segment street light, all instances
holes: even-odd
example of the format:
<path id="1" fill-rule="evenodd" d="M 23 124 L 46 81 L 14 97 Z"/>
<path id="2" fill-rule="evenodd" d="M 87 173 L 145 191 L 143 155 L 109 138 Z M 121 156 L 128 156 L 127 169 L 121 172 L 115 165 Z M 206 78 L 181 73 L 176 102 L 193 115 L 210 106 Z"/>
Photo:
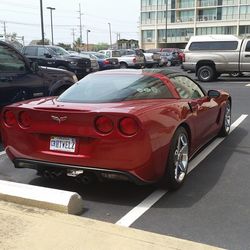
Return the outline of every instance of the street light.
<path id="1" fill-rule="evenodd" d="M 112 50 L 112 43 L 111 30 L 111 23 L 108 23 L 109 27 L 109 31 L 110 41 L 110 47 Z"/>
<path id="2" fill-rule="evenodd" d="M 87 29 L 86 40 L 87 38 L 86 47 L 87 52 L 88 50 L 88 43 L 89 45 L 88 40 L 88 33 L 92 31 L 88 30 Z"/>
<path id="3" fill-rule="evenodd" d="M 52 11 L 56 9 L 52 7 L 48 7 L 46 8 L 50 10 L 51 25 L 51 31 L 52 45 L 54 45 L 53 30 L 53 24 Z"/>

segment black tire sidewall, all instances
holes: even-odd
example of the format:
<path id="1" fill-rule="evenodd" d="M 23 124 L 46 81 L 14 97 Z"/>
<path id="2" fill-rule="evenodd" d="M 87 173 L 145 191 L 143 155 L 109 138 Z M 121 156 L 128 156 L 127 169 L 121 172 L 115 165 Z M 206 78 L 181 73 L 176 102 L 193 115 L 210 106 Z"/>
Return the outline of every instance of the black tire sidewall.
<path id="1" fill-rule="evenodd" d="M 198 69 L 197 73 L 198 79 L 203 82 L 208 82 L 213 80 L 216 72 L 215 71 L 211 66 L 202 66 Z M 209 77 L 205 79 L 206 78 L 202 78 L 201 73 L 204 70 L 206 70 L 210 72 L 210 76 Z"/>

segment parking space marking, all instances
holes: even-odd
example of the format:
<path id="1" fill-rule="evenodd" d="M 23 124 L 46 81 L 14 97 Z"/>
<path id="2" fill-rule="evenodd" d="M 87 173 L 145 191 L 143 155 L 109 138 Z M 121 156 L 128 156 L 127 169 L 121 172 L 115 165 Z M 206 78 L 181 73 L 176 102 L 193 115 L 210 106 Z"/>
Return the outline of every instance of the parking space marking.
<path id="1" fill-rule="evenodd" d="M 248 84 L 244 86 L 250 87 L 250 84 Z"/>
<path id="2" fill-rule="evenodd" d="M 159 200 L 166 194 L 168 193 L 168 190 L 164 190 L 158 189 L 152 193 L 145 199 L 114 224 L 120 225 L 125 227 L 129 227 L 140 217 L 148 210 Z M 190 160 L 188 173 L 189 173 L 194 169 L 223 141 L 226 137 L 222 138 L 218 138 L 216 139 L 207 147 L 199 154 L 192 160 L 191 161 Z M 246 119 L 248 115 L 244 114 L 243 114 L 231 125 L 231 129 L 230 133 L 231 133 Z"/>
<path id="3" fill-rule="evenodd" d="M 6 154 L 5 150 L 4 152 L 3 150 L 1 153 L 0 151 L 0 156 Z"/>

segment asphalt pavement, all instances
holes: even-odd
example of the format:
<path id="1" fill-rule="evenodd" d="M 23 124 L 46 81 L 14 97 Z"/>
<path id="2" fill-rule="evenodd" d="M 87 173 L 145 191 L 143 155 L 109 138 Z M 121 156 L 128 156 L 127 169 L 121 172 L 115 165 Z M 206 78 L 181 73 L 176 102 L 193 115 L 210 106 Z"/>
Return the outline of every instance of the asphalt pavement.
<path id="1" fill-rule="evenodd" d="M 175 192 L 163 193 L 161 198 L 150 207 L 132 223 L 130 227 L 156 233 L 207 244 L 218 247 L 229 249 L 250 249 L 250 201 L 249 197 L 250 184 L 249 180 L 250 174 L 249 160 L 250 148 L 250 117 L 246 117 L 232 133 L 202 161 L 196 167 L 189 175 L 182 188 Z M 2 154 L 0 158 L 0 179 L 5 180 L 78 192 L 82 197 L 85 203 L 85 209 L 81 217 L 116 223 L 157 189 L 152 186 L 137 186 L 130 183 L 114 181 L 85 185 L 81 184 L 70 178 L 48 180 L 38 177 L 35 171 L 24 169 L 15 169 L 6 155 Z M 250 83 L 250 77 L 232 78 L 225 75 L 214 82 L 200 84 L 206 89 L 223 89 L 231 93 L 233 102 L 232 111 L 233 122 L 244 114 L 250 115 L 249 109 L 250 105 L 250 87 L 245 86 Z"/>

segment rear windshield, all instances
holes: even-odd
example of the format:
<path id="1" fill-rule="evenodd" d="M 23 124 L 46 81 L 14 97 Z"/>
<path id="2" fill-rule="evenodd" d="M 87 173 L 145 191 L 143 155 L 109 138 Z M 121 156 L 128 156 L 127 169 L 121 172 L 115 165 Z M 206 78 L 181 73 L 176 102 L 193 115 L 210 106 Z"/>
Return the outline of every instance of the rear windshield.
<path id="1" fill-rule="evenodd" d="M 83 103 L 93 103 L 116 102 L 131 100 L 154 99 L 171 98 L 172 96 L 166 85 L 159 79 L 154 77 L 141 75 L 97 75 L 93 74 L 87 76 L 77 83 L 65 91 L 62 95 L 58 97 L 58 101 L 64 102 Z"/>
<path id="2" fill-rule="evenodd" d="M 211 42 L 192 42 L 189 48 L 190 51 L 201 50 L 236 50 L 238 46 L 238 42 L 236 41 L 213 41 Z"/>

